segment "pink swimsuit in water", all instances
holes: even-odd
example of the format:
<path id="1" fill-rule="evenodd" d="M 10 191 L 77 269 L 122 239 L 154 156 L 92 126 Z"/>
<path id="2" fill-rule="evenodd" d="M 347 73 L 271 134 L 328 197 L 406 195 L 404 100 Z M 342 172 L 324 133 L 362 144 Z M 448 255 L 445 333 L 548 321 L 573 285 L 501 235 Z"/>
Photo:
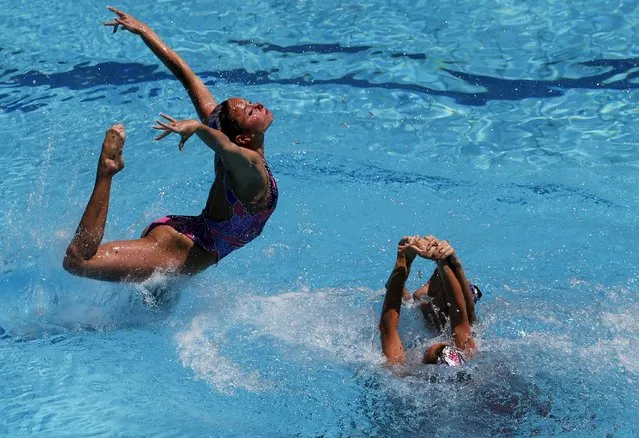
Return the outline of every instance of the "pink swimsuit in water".
<path id="1" fill-rule="evenodd" d="M 228 172 L 224 169 L 225 174 L 223 180 L 226 198 L 232 210 L 232 215 L 230 219 L 221 221 L 215 221 L 205 216 L 204 211 L 198 216 L 182 216 L 172 215 L 161 218 L 150 224 L 142 233 L 142 237 L 146 236 L 154 228 L 161 225 L 167 225 L 190 238 L 201 247 L 210 253 L 217 256 L 219 261 L 233 251 L 247 244 L 258 236 L 277 205 L 278 191 L 274 177 L 265 161 L 265 167 L 269 177 L 270 189 L 267 194 L 269 198 L 267 207 L 263 210 L 251 215 L 243 204 L 234 194 L 228 180 Z"/>

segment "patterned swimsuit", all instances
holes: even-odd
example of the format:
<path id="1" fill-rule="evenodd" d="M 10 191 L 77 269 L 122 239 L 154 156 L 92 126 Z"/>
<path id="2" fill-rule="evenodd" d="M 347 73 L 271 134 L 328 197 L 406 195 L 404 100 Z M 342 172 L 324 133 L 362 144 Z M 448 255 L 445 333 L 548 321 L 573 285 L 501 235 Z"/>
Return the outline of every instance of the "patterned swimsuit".
<path id="1" fill-rule="evenodd" d="M 168 225 L 188 237 L 208 252 L 216 256 L 218 262 L 233 251 L 245 245 L 257 237 L 262 231 L 265 224 L 276 208 L 278 197 L 278 189 L 274 178 L 266 162 L 264 162 L 269 179 L 270 188 L 267 194 L 268 200 L 266 208 L 254 214 L 250 214 L 244 205 L 234 193 L 228 180 L 228 172 L 224 169 L 223 185 L 227 201 L 231 207 L 232 215 L 230 219 L 219 221 L 212 220 L 205 215 L 205 210 L 198 216 L 184 216 L 172 215 L 163 217 L 151 223 L 142 233 L 142 237 L 146 236 L 154 228 L 161 225 Z"/>
<path id="2" fill-rule="evenodd" d="M 452 367 L 458 367 L 462 365 L 466 362 L 462 353 L 458 348 L 448 345 L 446 345 L 441 351 L 438 356 L 436 364 L 439 365 L 446 365 Z"/>

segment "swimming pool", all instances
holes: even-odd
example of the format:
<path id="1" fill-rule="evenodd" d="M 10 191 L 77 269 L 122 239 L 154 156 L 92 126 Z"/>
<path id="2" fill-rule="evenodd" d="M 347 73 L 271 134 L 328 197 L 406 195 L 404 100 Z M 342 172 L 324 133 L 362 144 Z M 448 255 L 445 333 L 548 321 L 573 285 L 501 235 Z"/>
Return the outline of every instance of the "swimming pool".
<path id="1" fill-rule="evenodd" d="M 153 2 L 142 6 L 129 0 L 115 5 L 147 22 L 188 61 L 220 98 L 237 95 L 267 103 L 277 117 L 268 134 L 266 153 L 281 190 L 280 205 L 261 237 L 202 275 L 168 285 L 175 298 L 170 307 L 145 305 L 150 288 L 167 282 L 161 277 L 143 286 L 115 285 L 73 278 L 62 270 L 61 259 L 91 190 L 103 130 L 116 120 L 127 125 L 126 169 L 115 178 L 105 239 L 135 238 L 150 221 L 165 214 L 196 214 L 201 210 L 212 176 L 211 153 L 194 140 L 179 154 L 176 139 L 155 143 L 150 126 L 161 111 L 183 118 L 195 116 L 187 95 L 142 43 L 127 33 L 113 35 L 99 24 L 111 16 L 101 2 L 68 7 L 39 0 L 18 5 L 0 0 L 0 22 L 7 31 L 0 35 L 0 115 L 3 130 L 0 232 L 0 406 L 0 435 L 17 436 L 486 436 L 499 435 L 636 436 L 638 407 L 638 255 L 635 249 L 639 208 L 637 100 L 639 47 L 636 42 L 639 11 L 632 1 L 556 2 L 471 1 L 393 2 L 282 1 L 278 2 Z M 441 370 L 425 369 L 400 379 L 383 368 L 376 328 L 386 279 L 399 236 L 418 232 L 449 238 L 456 245 L 470 277 L 483 288 L 476 334 L 482 354 L 469 368 L 472 380 L 457 382 Z M 402 329 L 415 352 L 429 342 L 415 309 L 406 309 Z"/>

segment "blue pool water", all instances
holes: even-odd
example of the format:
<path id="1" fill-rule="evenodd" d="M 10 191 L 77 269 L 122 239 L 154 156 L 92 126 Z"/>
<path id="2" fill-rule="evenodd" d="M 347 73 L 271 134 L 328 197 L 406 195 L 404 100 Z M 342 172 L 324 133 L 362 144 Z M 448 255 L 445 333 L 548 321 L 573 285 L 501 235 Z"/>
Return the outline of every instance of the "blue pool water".
<path id="1" fill-rule="evenodd" d="M 0 4 L 0 124 L 2 128 L 0 202 L 0 436 L 555 436 L 638 436 L 639 389 L 639 254 L 636 250 L 639 208 L 639 110 L 639 6 L 631 0 L 539 1 L 480 0 L 395 2 L 290 1 L 213 3 L 202 1 L 123 2 L 117 6 L 147 22 L 190 63 L 220 99 L 236 95 L 266 103 L 277 116 L 267 136 L 267 156 L 280 187 L 280 204 L 261 237 L 197 277 L 173 281 L 159 277 L 139 286 L 103 283 L 70 277 L 60 262 L 90 193 L 103 131 L 116 120 L 127 125 L 126 169 L 115 178 L 105 239 L 135 238 L 150 221 L 165 214 L 198 214 L 212 180 L 212 153 L 195 139 L 179 154 L 175 138 L 153 143 L 152 123 L 161 111 L 184 119 L 196 116 L 185 92 L 136 37 L 101 27 L 110 16 L 102 2 L 62 3 L 38 0 Z M 483 288 L 476 335 L 482 354 L 467 367 L 472 379 L 459 381 L 444 370 L 423 367 L 400 379 L 384 368 L 376 328 L 386 279 L 399 237 L 414 233 L 430 233 L 452 240 L 471 278 Z M 401 331 L 413 357 L 431 341 L 415 309 L 405 308 Z M 173 297 L 168 306 L 149 305 L 149 291 L 159 285 Z"/>

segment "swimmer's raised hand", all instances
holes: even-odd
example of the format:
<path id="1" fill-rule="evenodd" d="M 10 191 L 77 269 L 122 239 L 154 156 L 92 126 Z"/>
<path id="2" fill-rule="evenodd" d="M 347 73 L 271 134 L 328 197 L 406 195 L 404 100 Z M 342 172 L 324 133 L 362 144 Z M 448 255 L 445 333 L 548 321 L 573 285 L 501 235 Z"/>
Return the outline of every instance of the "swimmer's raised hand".
<path id="1" fill-rule="evenodd" d="M 439 240 L 432 236 L 428 236 L 419 240 L 413 244 L 417 249 L 417 253 L 420 257 L 435 261 L 443 260 L 454 254 L 454 250 L 448 241 L 443 240 Z"/>
<path id="2" fill-rule="evenodd" d="M 157 125 L 153 126 L 153 129 L 164 131 L 161 134 L 154 138 L 154 140 L 160 140 L 172 133 L 176 133 L 180 135 L 179 150 L 182 151 L 185 143 L 202 125 L 200 121 L 196 120 L 177 120 L 165 114 L 160 115 L 169 122 L 164 122 L 156 119 Z"/>
<path id="3" fill-rule="evenodd" d="M 439 240 L 436 251 L 434 253 L 434 260 L 440 261 L 444 260 L 450 256 L 454 256 L 455 254 L 454 248 L 450 244 L 447 240 Z"/>
<path id="4" fill-rule="evenodd" d="M 126 30 L 139 35 L 147 30 L 147 26 L 142 22 L 138 20 L 132 16 L 121 11 L 111 6 L 107 6 L 107 10 L 108 9 L 117 15 L 113 21 L 105 22 L 104 25 L 113 27 L 113 33 L 116 33 L 119 27 L 122 26 Z"/>
<path id="5" fill-rule="evenodd" d="M 420 253 L 424 251 L 425 247 L 437 240 L 432 236 L 421 237 L 418 235 L 414 236 L 406 236 L 402 238 L 398 244 L 398 254 L 404 255 L 409 262 L 412 262 L 417 255 L 421 255 Z"/>
<path id="6" fill-rule="evenodd" d="M 417 248 L 413 245 L 419 238 L 418 234 L 415 236 L 404 236 L 398 243 L 398 256 L 404 256 L 409 262 L 413 261 L 417 254 Z"/>

